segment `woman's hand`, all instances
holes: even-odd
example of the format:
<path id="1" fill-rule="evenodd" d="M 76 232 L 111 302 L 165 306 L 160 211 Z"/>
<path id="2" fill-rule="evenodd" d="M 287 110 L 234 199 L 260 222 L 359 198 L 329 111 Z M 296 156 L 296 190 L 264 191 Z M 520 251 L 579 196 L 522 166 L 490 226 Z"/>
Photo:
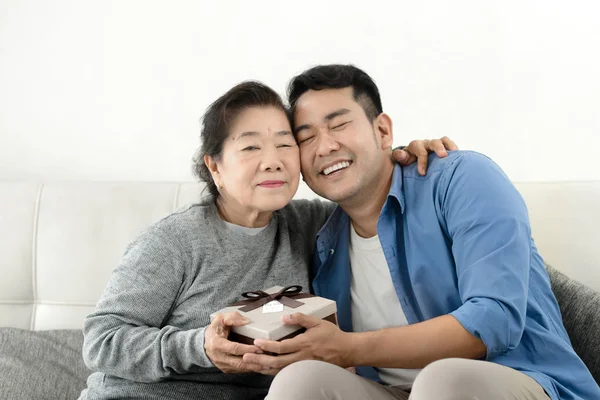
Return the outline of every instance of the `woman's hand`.
<path id="1" fill-rule="evenodd" d="M 397 149 L 393 151 L 393 157 L 396 162 L 403 166 L 411 164 L 418 160 L 418 171 L 420 175 L 425 175 L 427 170 L 428 162 L 428 156 L 431 152 L 435 152 L 439 158 L 443 158 L 448 155 L 447 151 L 459 150 L 458 149 L 457 145 L 449 138 L 445 136 L 440 139 L 426 140 L 413 140 L 403 149 Z"/>
<path id="2" fill-rule="evenodd" d="M 263 353 L 260 349 L 253 345 L 247 345 L 235 342 L 229 341 L 228 337 L 232 326 L 241 326 L 246 324 L 250 321 L 237 312 L 231 312 L 233 313 L 219 314 L 207 328 L 205 332 L 205 339 L 204 346 L 206 354 L 217 368 L 227 374 L 237 373 L 258 372 L 265 368 L 259 365 L 247 363 L 243 361 L 242 356 L 247 353 Z"/>

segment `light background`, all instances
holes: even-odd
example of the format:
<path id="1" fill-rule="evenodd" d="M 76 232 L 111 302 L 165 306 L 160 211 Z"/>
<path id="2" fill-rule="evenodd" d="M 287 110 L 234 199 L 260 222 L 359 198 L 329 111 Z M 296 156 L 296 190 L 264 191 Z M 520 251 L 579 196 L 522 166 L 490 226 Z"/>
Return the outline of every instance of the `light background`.
<path id="1" fill-rule="evenodd" d="M 309 66 L 324 63 L 352 63 L 366 70 L 380 86 L 385 110 L 394 120 L 396 144 L 405 144 L 412 139 L 450 136 L 464 149 L 473 149 L 489 155 L 516 181 L 600 180 L 595 158 L 600 148 L 600 2 L 595 0 L 443 1 L 313 1 L 131 1 L 3 0 L 0 6 L 0 180 L 191 181 L 191 157 L 198 144 L 199 119 L 210 102 L 241 80 L 260 79 L 284 95 L 288 79 Z"/>

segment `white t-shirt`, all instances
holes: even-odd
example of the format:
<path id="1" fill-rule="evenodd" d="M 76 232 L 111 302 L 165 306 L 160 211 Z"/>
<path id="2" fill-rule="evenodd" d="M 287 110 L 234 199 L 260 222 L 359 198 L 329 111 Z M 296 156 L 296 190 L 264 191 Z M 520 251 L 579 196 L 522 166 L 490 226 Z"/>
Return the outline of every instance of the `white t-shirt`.
<path id="1" fill-rule="evenodd" d="M 234 231 L 236 231 L 244 233 L 251 236 L 254 236 L 263 231 L 268 225 L 267 225 L 263 227 L 254 228 L 246 227 L 228 222 L 227 221 L 223 221 L 228 228 Z"/>
<path id="2" fill-rule="evenodd" d="M 372 331 L 392 327 L 405 326 L 409 324 L 402 309 L 393 285 L 391 276 L 379 238 L 375 236 L 370 238 L 361 238 L 351 225 L 350 250 L 351 276 L 351 307 L 353 328 L 354 332 Z M 399 386 L 404 389 L 411 387 L 420 369 L 382 368 L 376 368 L 383 382 L 390 385 Z"/>

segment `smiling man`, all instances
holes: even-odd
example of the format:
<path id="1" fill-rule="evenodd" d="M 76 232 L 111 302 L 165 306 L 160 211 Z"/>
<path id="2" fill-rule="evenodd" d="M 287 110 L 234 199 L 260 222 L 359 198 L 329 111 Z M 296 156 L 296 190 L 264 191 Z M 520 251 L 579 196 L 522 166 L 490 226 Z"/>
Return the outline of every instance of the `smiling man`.
<path id="1" fill-rule="evenodd" d="M 263 365 L 267 374 L 277 374 L 267 399 L 438 399 L 600 399 L 600 389 L 571 346 L 542 260 L 533 241 L 526 207 L 519 193 L 498 166 L 482 154 L 462 151 L 451 152 L 446 158 L 431 157 L 427 176 L 421 176 L 414 165 L 406 167 L 394 165 L 389 155 L 393 134 L 391 117 L 383 113 L 378 87 L 366 73 L 352 66 L 330 65 L 311 68 L 292 80 L 289 92 L 295 133 L 300 147 L 302 176 L 312 190 L 340 205 L 318 235 L 312 272 L 314 293 L 337 301 L 339 326 L 299 314 L 291 315 L 285 323 L 306 326 L 307 332 L 284 342 L 256 341 L 256 346 L 280 355 L 245 354 L 244 361 Z M 355 366 L 358 375 L 346 370 Z"/>

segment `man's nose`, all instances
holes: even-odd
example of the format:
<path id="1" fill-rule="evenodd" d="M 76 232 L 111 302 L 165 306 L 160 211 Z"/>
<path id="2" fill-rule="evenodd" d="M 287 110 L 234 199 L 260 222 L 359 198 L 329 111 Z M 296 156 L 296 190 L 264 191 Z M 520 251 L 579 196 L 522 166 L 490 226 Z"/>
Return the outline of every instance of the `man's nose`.
<path id="1" fill-rule="evenodd" d="M 317 155 L 321 156 L 325 156 L 329 155 L 333 152 L 339 150 L 340 146 L 335 137 L 326 129 L 323 129 L 318 132 L 317 137 Z"/>

